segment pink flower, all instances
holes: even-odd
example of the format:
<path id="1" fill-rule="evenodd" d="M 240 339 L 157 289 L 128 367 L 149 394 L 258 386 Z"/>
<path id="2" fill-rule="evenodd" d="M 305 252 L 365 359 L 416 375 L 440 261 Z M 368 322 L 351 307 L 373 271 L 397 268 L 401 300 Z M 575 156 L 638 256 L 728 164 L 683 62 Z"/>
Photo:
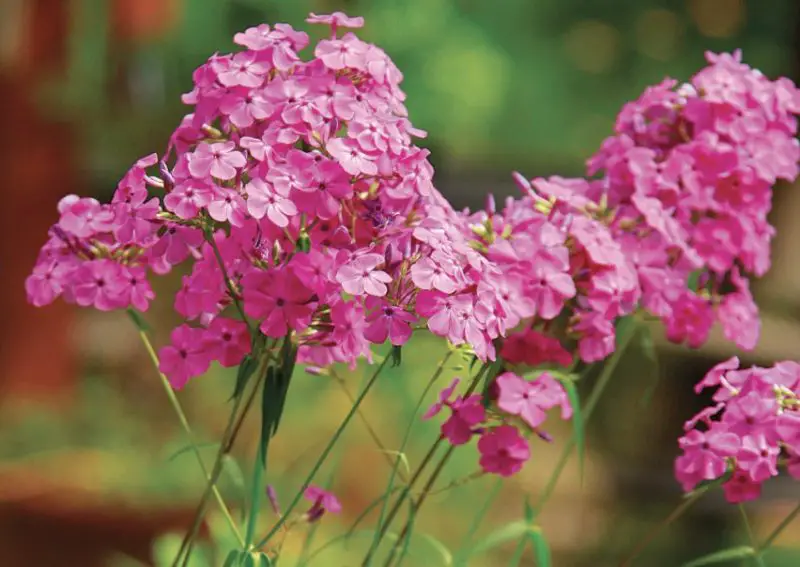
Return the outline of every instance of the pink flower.
<path id="1" fill-rule="evenodd" d="M 442 436 L 448 440 L 454 446 L 465 444 L 470 440 L 473 434 L 473 428 L 477 425 L 485 421 L 486 415 L 480 395 L 474 394 L 464 400 L 459 398 L 448 404 L 452 412 L 450 417 L 442 424 L 441 430 Z"/>
<path id="2" fill-rule="evenodd" d="M 193 153 L 189 155 L 188 169 L 192 176 L 200 180 L 206 179 L 209 174 L 218 179 L 225 181 L 232 179 L 237 175 L 237 169 L 244 167 L 247 161 L 242 153 L 236 150 L 236 143 L 228 141 L 229 142 L 205 143 L 199 144 Z"/>
<path id="3" fill-rule="evenodd" d="M 723 475 L 727 469 L 727 458 L 736 456 L 742 443 L 737 435 L 713 428 L 705 433 L 693 429 L 678 441 L 684 453 L 676 462 L 676 475 L 683 484 L 685 490 L 689 490 L 702 480 L 713 480 Z"/>
<path id="4" fill-rule="evenodd" d="M 450 398 L 454 392 L 460 381 L 458 378 L 454 378 L 450 384 L 440 392 L 437 402 L 432 405 L 422 417 L 423 421 L 432 418 L 440 412 L 444 406 L 449 405 L 450 401 Z"/>
<path id="5" fill-rule="evenodd" d="M 750 477 L 754 482 L 759 483 L 769 478 L 778 474 L 777 467 L 777 458 L 780 452 L 780 448 L 775 445 L 768 443 L 767 438 L 762 434 L 755 435 L 747 435 L 742 438 L 742 443 L 741 447 L 736 455 L 737 465 L 740 469 L 746 471 Z"/>
<path id="6" fill-rule="evenodd" d="M 230 58 L 220 59 L 212 62 L 211 66 L 217 73 L 217 79 L 223 85 L 229 87 L 239 86 L 252 88 L 260 86 L 263 83 L 265 76 L 271 68 L 263 62 L 257 59 L 256 53 L 249 51 L 237 53 Z"/>
<path id="7" fill-rule="evenodd" d="M 166 375 L 174 389 L 181 389 L 191 378 L 204 374 L 209 367 L 210 359 L 203 347 L 203 330 L 190 327 L 186 325 L 181 325 L 173 330 L 171 334 L 171 344 L 159 349 L 159 370 Z"/>
<path id="8" fill-rule="evenodd" d="M 726 500 L 731 503 L 740 503 L 755 500 L 760 497 L 762 484 L 753 481 L 749 474 L 738 469 L 733 475 L 730 480 L 723 484 L 723 488 Z"/>
<path id="9" fill-rule="evenodd" d="M 500 409 L 509 414 L 519 416 L 532 428 L 536 428 L 544 422 L 546 417 L 545 411 L 536 401 L 531 384 L 517 375 L 510 372 L 506 372 L 497 377 L 496 382 L 499 393 L 497 404 Z"/>
<path id="10" fill-rule="evenodd" d="M 277 226 L 282 228 L 288 226 L 290 218 L 298 214 L 297 206 L 288 198 L 288 191 L 285 187 L 281 189 L 271 185 L 262 179 L 257 177 L 250 181 L 245 188 L 248 196 L 247 203 L 247 210 L 256 220 L 266 217 Z"/>
<path id="11" fill-rule="evenodd" d="M 83 307 L 92 306 L 102 311 L 108 311 L 124 307 L 128 304 L 125 297 L 126 288 L 130 284 L 125 279 L 120 265 L 113 261 L 104 259 L 85 262 L 74 272 L 72 294 L 77 304 Z"/>
<path id="12" fill-rule="evenodd" d="M 518 472 L 530 457 L 530 450 L 528 442 L 523 438 L 515 427 L 508 425 L 502 425 L 491 429 L 482 435 L 478 442 L 478 449 L 481 454 L 479 464 L 485 472 L 497 474 L 504 477 L 508 477 Z"/>
<path id="13" fill-rule="evenodd" d="M 386 284 L 391 282 L 392 278 L 386 272 L 375 269 L 385 261 L 381 254 L 373 253 L 368 253 L 357 257 L 340 268 L 336 275 L 336 280 L 340 282 L 345 292 L 357 296 L 366 294 L 378 297 L 386 296 L 388 290 Z"/>
<path id="14" fill-rule="evenodd" d="M 330 14 L 317 15 L 312 12 L 306 20 L 306 22 L 313 24 L 325 24 L 329 25 L 333 28 L 334 34 L 337 27 L 354 28 L 359 28 L 364 26 L 364 17 L 350 17 L 342 12 L 337 11 Z"/>
<path id="15" fill-rule="evenodd" d="M 327 512 L 337 514 L 341 512 L 342 508 L 341 504 L 337 497 L 331 492 L 325 490 L 315 485 L 311 485 L 304 491 L 304 497 L 308 500 L 312 502 L 312 506 L 306 513 L 306 518 L 308 522 L 314 522 L 318 520 Z"/>
<path id="16" fill-rule="evenodd" d="M 261 320 L 259 327 L 265 335 L 277 338 L 284 337 L 290 329 L 297 331 L 305 329 L 310 323 L 311 315 L 316 305 L 311 293 L 288 268 L 270 270 L 266 272 L 256 271 L 246 274 L 242 279 L 242 283 L 245 313 L 249 316 Z"/>
<path id="17" fill-rule="evenodd" d="M 203 345 L 211 359 L 216 360 L 224 367 L 233 367 L 239 365 L 244 356 L 251 351 L 250 338 L 246 323 L 238 320 L 224 317 L 216 317 L 203 335 Z"/>
<path id="18" fill-rule="evenodd" d="M 344 170 L 349 174 L 355 176 L 361 174 L 370 176 L 378 173 L 377 165 L 365 154 L 359 149 L 355 141 L 341 138 L 334 138 L 328 142 L 326 149 L 339 163 Z"/>
<path id="19" fill-rule="evenodd" d="M 364 335 L 366 339 L 376 344 L 382 344 L 389 338 L 391 344 L 397 346 L 405 344 L 410 338 L 412 334 L 411 324 L 416 321 L 416 317 L 401 307 L 392 305 L 386 301 L 371 297 L 367 297 L 367 307 L 372 311 L 366 318 L 368 325 L 364 331 Z"/>

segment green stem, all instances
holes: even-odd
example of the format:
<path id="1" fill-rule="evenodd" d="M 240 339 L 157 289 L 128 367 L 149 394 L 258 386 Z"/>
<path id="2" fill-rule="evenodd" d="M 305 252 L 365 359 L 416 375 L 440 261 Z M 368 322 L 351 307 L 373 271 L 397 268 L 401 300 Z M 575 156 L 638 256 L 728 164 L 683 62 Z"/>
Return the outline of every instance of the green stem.
<path id="1" fill-rule="evenodd" d="M 462 557 L 470 548 L 475 535 L 481 524 L 483 517 L 485 517 L 494 501 L 500 493 L 503 485 L 502 477 L 496 480 L 484 503 L 479 511 L 475 516 L 470 526 L 464 536 L 457 555 L 454 561 L 454 566 L 460 566 L 466 559 Z"/>
<path id="2" fill-rule="evenodd" d="M 260 371 L 258 378 L 249 396 L 244 408 L 236 418 L 236 414 L 244 396 L 240 395 L 235 398 L 233 406 L 214 465 L 209 482 L 196 510 L 191 529 L 186 535 L 175 561 L 172 567 L 177 567 L 180 556 L 185 552 L 182 565 L 187 565 L 190 557 L 192 547 L 199 531 L 200 526 L 204 517 L 209 497 L 223 469 L 224 459 L 231 451 L 246 416 L 252 404 L 259 387 L 263 379 L 263 375 Z M 266 357 L 264 365 L 270 358 Z"/>
<path id="3" fill-rule="evenodd" d="M 384 538 L 390 526 L 413 487 L 421 476 L 423 472 L 431 461 L 438 447 L 444 442 L 444 438 L 439 436 L 433 444 L 416 469 L 408 483 L 404 488 L 393 505 L 387 516 L 386 520 L 379 530 L 379 537 Z M 471 394 L 477 387 L 484 373 L 490 368 L 490 364 L 484 364 L 473 379 L 470 385 L 465 393 L 465 397 Z M 372 558 L 368 555 L 362 563 L 362 567 L 367 567 Z"/>
<path id="4" fill-rule="evenodd" d="M 456 448 L 454 445 L 450 445 L 431 475 L 414 503 L 413 507 L 414 513 L 418 512 L 427 497 L 431 494 L 432 488 L 449 460 L 452 456 Z M 487 373 L 487 378 L 486 385 L 488 385 L 490 380 L 497 375 L 502 367 L 502 360 L 500 359 L 491 364 L 484 364 L 481 369 L 465 392 L 464 396 L 465 398 L 472 394 L 480 383 L 482 374 Z M 393 547 L 385 564 L 385 567 L 389 567 L 397 551 L 400 542 L 407 535 L 406 541 L 410 539 L 413 528 L 413 522 L 414 518 L 410 518 L 406 523 L 397 541 Z M 489 371 L 493 368 L 493 372 Z"/>
<path id="5" fill-rule="evenodd" d="M 765 551 L 770 547 L 783 531 L 800 513 L 800 502 L 770 534 L 760 546 L 761 553 Z"/>
<path id="6" fill-rule="evenodd" d="M 368 565 L 372 557 L 377 550 L 380 540 L 380 528 L 385 520 L 389 502 L 389 494 L 393 492 L 395 478 L 397 474 L 401 461 L 401 457 L 410 439 L 414 426 L 417 422 L 418 416 L 428 393 L 442 373 L 447 362 L 452 354 L 452 350 L 448 352 L 439 363 L 435 371 L 429 380 L 418 401 L 407 426 L 396 458 L 384 493 L 386 496 L 381 507 L 374 537 L 364 562 Z"/>
<path id="7" fill-rule="evenodd" d="M 689 509 L 708 491 L 709 486 L 707 485 L 697 489 L 686 499 L 678 506 L 663 520 L 652 529 L 644 537 L 620 564 L 620 567 L 630 567 L 635 559 L 643 552 L 661 531 L 684 514 Z"/>
<path id="8" fill-rule="evenodd" d="M 592 391 L 582 412 L 585 427 L 594 411 L 599 400 L 615 370 L 636 333 L 638 329 L 634 328 L 623 334 L 615 351 L 604 365 L 596 384 Z M 563 449 L 558 462 L 534 508 L 534 517 L 538 516 L 551 496 L 576 444 L 577 437 L 574 431 Z"/>
<path id="9" fill-rule="evenodd" d="M 195 441 L 194 436 L 184 411 L 167 378 L 159 369 L 159 360 L 156 352 L 145 331 L 137 325 L 138 333 L 151 361 L 157 372 L 168 399 L 185 433 L 192 451 L 196 458 L 207 483 L 211 482 L 211 476 L 205 464 Z M 241 545 L 243 540 L 235 522 L 216 485 L 212 485 L 212 493 L 232 533 Z"/>
<path id="10" fill-rule="evenodd" d="M 751 546 L 755 551 L 754 557 L 758 567 L 765 567 L 764 561 L 759 552 L 759 548 L 748 518 L 746 510 L 743 504 L 739 503 L 738 507 L 749 542 Z"/>
<path id="11" fill-rule="evenodd" d="M 253 484 L 251 492 L 250 507 L 246 529 L 245 542 L 243 549 L 248 550 L 253 540 L 260 504 L 262 489 L 262 482 L 264 470 L 265 448 L 265 444 L 260 441 L 253 467 Z"/>
<path id="12" fill-rule="evenodd" d="M 305 491 L 312 482 L 314 477 L 325 461 L 345 429 L 357 412 L 359 407 L 390 359 L 388 355 L 375 371 L 360 394 L 356 399 L 353 405 L 325 448 L 282 517 L 277 521 L 273 527 L 264 538 L 257 543 L 255 547 L 259 549 L 263 547 L 275 534 L 284 524 L 291 513 L 301 500 Z"/>

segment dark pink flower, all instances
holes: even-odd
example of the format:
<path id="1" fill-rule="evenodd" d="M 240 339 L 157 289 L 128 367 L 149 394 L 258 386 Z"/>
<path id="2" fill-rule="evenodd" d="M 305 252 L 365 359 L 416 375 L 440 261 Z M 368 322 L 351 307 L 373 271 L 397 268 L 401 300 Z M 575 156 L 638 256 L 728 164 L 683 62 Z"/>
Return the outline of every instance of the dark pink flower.
<path id="1" fill-rule="evenodd" d="M 504 477 L 508 477 L 518 472 L 530 457 L 530 449 L 527 440 L 523 438 L 515 427 L 508 425 L 502 425 L 491 429 L 482 435 L 478 442 L 478 449 L 481 455 L 480 460 L 480 466 L 485 472 L 497 474 Z"/>

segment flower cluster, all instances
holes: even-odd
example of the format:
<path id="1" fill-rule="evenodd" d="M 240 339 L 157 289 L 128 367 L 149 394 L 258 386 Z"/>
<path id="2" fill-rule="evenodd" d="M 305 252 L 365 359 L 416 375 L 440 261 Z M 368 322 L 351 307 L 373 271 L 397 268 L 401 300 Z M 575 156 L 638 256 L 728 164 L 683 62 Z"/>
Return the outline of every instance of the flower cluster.
<path id="1" fill-rule="evenodd" d="M 764 481 L 779 474 L 779 469 L 783 468 L 796 479 L 800 479 L 800 363 L 790 361 L 781 362 L 770 368 L 739 369 L 739 360 L 735 357 L 714 367 L 695 388 L 697 393 L 708 387 L 716 388 L 713 395 L 714 405 L 705 409 L 685 424 L 686 434 L 678 441 L 682 451 L 675 464 L 676 476 L 686 491 L 693 489 L 699 482 L 727 478 L 723 486 L 727 500 L 733 502 L 741 502 L 758 498 Z"/>
<path id="2" fill-rule="evenodd" d="M 483 395 L 477 394 L 452 397 L 460 379 L 455 380 L 440 393 L 438 401 L 431 406 L 423 418 L 428 419 L 438 414 L 446 406 L 451 413 L 441 426 L 441 436 L 454 446 L 466 444 L 475 436 L 479 437 L 477 445 L 480 455 L 480 465 L 483 471 L 506 477 L 516 474 L 530 457 L 529 434 L 534 433 L 544 440 L 550 440 L 549 435 L 540 428 L 546 419 L 546 411 L 557 406 L 561 407 L 561 419 L 569 419 L 572 415 L 572 408 L 565 390 L 549 372 L 541 372 L 532 380 L 527 380 L 512 372 L 505 372 L 494 380 L 488 394 L 488 405 L 484 405 Z"/>
<path id="3" fill-rule="evenodd" d="M 720 322 L 725 336 L 744 349 L 752 349 L 758 340 L 760 323 L 749 285 L 748 274 L 763 275 L 770 265 L 769 244 L 775 230 L 766 222 L 772 199 L 771 189 L 778 179 L 793 181 L 798 175 L 800 145 L 796 139 L 800 92 L 788 78 L 771 81 L 742 62 L 738 51 L 732 55 L 706 55 L 710 65 L 680 87 L 673 79 L 647 89 L 638 100 L 626 104 L 617 119 L 615 135 L 605 140 L 599 152 L 588 161 L 590 180 L 537 179 L 532 184 L 544 198 L 567 201 L 579 207 L 590 207 L 605 220 L 626 257 L 632 261 L 641 286 L 641 306 L 664 321 L 669 339 L 696 348 L 704 343 L 715 320 Z"/>

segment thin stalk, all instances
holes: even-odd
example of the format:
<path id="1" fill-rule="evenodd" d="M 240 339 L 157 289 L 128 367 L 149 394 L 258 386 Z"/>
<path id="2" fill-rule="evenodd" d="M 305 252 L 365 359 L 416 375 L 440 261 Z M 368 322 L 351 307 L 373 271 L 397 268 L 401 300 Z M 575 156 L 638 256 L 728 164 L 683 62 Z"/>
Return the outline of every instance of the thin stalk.
<path id="1" fill-rule="evenodd" d="M 205 514 L 209 497 L 222 471 L 225 456 L 229 454 L 237 437 L 246 416 L 252 404 L 259 387 L 263 379 L 263 368 L 258 373 L 258 378 L 249 396 L 244 408 L 237 417 L 237 413 L 244 396 L 240 395 L 235 398 L 231 412 L 215 462 L 209 482 L 196 510 L 191 529 L 185 536 L 173 567 L 177 567 L 181 555 L 185 553 L 182 565 L 187 565 L 194 542 Z M 264 364 L 270 359 L 266 357 Z"/>
<path id="2" fill-rule="evenodd" d="M 448 353 L 442 358 L 433 374 L 429 380 L 419 399 L 407 426 L 396 458 L 384 493 L 387 497 L 383 500 L 374 537 L 364 562 L 368 565 L 377 549 L 380 541 L 380 528 L 385 520 L 389 502 L 388 495 L 392 493 L 394 486 L 395 476 L 397 475 L 402 455 L 410 439 L 414 426 L 417 422 L 417 418 L 428 393 L 442 373 L 447 362 L 452 355 L 452 351 L 448 351 Z"/>
<path id="3" fill-rule="evenodd" d="M 635 559 L 644 551 L 661 531 L 679 518 L 695 504 L 708 490 L 709 486 L 703 486 L 692 493 L 690 497 L 686 499 L 679 505 L 663 520 L 649 531 L 645 536 L 620 564 L 620 567 L 630 567 Z"/>
<path id="4" fill-rule="evenodd" d="M 145 331 L 137 326 L 139 336 L 159 377 L 168 399 L 186 435 L 192 451 L 195 456 L 207 483 L 211 482 L 211 476 L 206 467 L 201 454 L 194 439 L 194 436 L 184 411 L 167 378 L 159 369 L 159 360 L 156 352 Z M 212 493 L 232 533 L 240 545 L 244 542 L 233 518 L 216 485 L 212 485 Z"/>
<path id="5" fill-rule="evenodd" d="M 484 516 L 487 514 L 492 504 L 499 494 L 503 485 L 503 478 L 498 478 L 494 484 L 479 512 L 475 515 L 473 520 L 463 538 L 456 558 L 454 561 L 454 565 L 458 566 L 462 564 L 461 550 L 470 550 L 470 542 L 472 542 Z"/>
<path id="6" fill-rule="evenodd" d="M 385 457 L 390 467 L 394 465 L 395 460 L 380 439 L 377 433 L 363 412 L 360 409 L 357 414 L 371 438 L 381 452 Z M 355 401 L 355 397 L 348 388 L 343 378 L 333 371 L 331 375 L 338 384 L 345 395 L 352 405 Z M 407 480 L 405 474 L 400 471 L 398 471 L 404 483 Z M 401 447 L 400 452 L 403 452 Z"/>
<path id="7" fill-rule="evenodd" d="M 305 491 L 308 487 L 330 453 L 345 429 L 357 412 L 361 404 L 383 370 L 391 357 L 387 356 L 375 371 L 358 397 L 357 397 L 350 410 L 334 434 L 295 496 L 283 515 L 275 524 L 265 537 L 254 546 L 258 549 L 262 548 L 277 532 L 284 524 L 294 509 L 299 503 Z"/>
<path id="8" fill-rule="evenodd" d="M 388 514 L 385 522 L 379 531 L 379 538 L 385 537 L 389 527 L 398 513 L 403 502 L 405 500 L 425 469 L 431 461 L 437 449 L 443 443 L 444 438 L 439 436 L 432 445 L 427 454 L 425 455 L 406 486 L 396 500 Z M 464 395 L 468 396 L 476 389 L 483 375 L 490 368 L 490 364 L 484 364 L 474 378 Z M 362 567 L 367 567 L 372 559 L 368 557 L 361 563 Z"/>
<path id="9" fill-rule="evenodd" d="M 456 446 L 450 445 L 447 450 L 429 478 L 416 500 L 413 507 L 415 513 L 419 510 L 426 499 L 430 494 L 433 486 L 447 463 L 454 452 Z M 465 398 L 473 393 L 480 383 L 483 376 L 488 373 L 493 366 L 498 365 L 493 374 L 496 376 L 502 368 L 502 360 L 498 359 L 495 363 L 491 364 L 484 363 L 467 389 L 464 394 Z M 407 533 L 410 539 L 410 533 L 413 528 L 413 517 L 406 523 L 397 541 L 393 547 L 386 562 L 384 563 L 385 567 L 390 566 L 397 551 L 399 544 Z"/>
<path id="10" fill-rule="evenodd" d="M 605 364 L 595 386 L 592 391 L 582 412 L 585 427 L 594 411 L 599 400 L 623 355 L 637 333 L 637 329 L 635 327 L 622 337 L 615 351 Z M 558 462 L 534 508 L 534 517 L 538 516 L 551 496 L 576 444 L 577 437 L 574 431 L 569 440 L 563 448 Z"/>
<path id="11" fill-rule="evenodd" d="M 455 446 L 450 445 L 440 461 L 439 462 L 426 483 L 417 499 L 413 503 L 413 509 L 415 513 L 419 510 L 429 494 L 433 485 L 436 481 L 455 450 Z M 407 520 L 387 559 L 384 563 L 384 567 L 389 567 L 392 563 L 400 544 L 406 537 L 410 538 L 413 527 L 413 516 Z"/>
<path id="12" fill-rule="evenodd" d="M 774 542 L 779 536 L 791 523 L 800 513 L 800 502 L 770 534 L 769 534 L 760 547 L 761 552 L 766 551 Z"/>
<path id="13" fill-rule="evenodd" d="M 748 518 L 746 510 L 743 504 L 739 503 L 738 507 L 742 520 L 750 545 L 755 551 L 754 559 L 758 566 L 759 567 L 765 567 L 764 561 L 760 554 L 757 541 Z"/>
<path id="14" fill-rule="evenodd" d="M 253 474 L 253 487 L 251 491 L 250 508 L 247 523 L 244 549 L 248 549 L 253 540 L 258 514 L 260 503 L 261 487 L 264 470 L 263 462 L 265 449 L 264 444 L 260 442 L 254 463 Z"/>

